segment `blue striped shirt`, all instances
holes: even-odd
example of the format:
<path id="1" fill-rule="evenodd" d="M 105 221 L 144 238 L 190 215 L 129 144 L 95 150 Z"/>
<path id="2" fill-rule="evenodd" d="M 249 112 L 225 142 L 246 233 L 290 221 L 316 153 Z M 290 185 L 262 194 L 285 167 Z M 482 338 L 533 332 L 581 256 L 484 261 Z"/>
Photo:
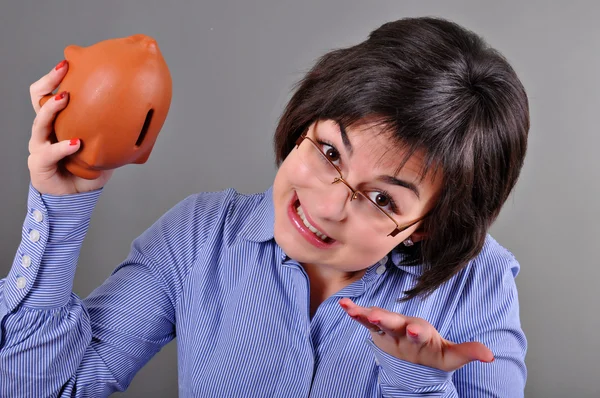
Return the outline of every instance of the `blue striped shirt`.
<path id="1" fill-rule="evenodd" d="M 71 290 L 81 245 L 87 231 L 93 210 L 102 190 L 65 196 L 42 195 L 30 186 L 27 213 L 22 232 L 22 240 L 8 276 L 0 282 L 0 397 L 102 397 L 127 388 L 137 371 L 167 343 L 177 336 L 179 397 L 522 397 L 526 376 L 524 361 L 526 340 L 520 325 L 517 292 L 514 279 L 520 267 L 511 254 L 488 235 L 483 250 L 468 266 L 427 298 L 398 302 L 401 293 L 415 285 L 422 267 L 402 265 L 402 255 L 395 251 L 367 269 L 363 277 L 324 301 L 311 319 L 309 312 L 309 279 L 299 263 L 287 257 L 273 237 L 274 214 L 272 188 L 261 194 L 243 195 L 231 189 L 220 192 L 194 194 L 181 201 L 132 242 L 130 253 L 102 285 L 81 301 Z M 376 306 L 431 322 L 444 338 L 455 342 L 480 341 L 493 350 L 496 360 L 490 364 L 473 362 L 452 373 L 410 363 L 388 355 L 373 344 L 368 331 L 345 314 L 337 300 L 346 296 L 363 306 Z"/>

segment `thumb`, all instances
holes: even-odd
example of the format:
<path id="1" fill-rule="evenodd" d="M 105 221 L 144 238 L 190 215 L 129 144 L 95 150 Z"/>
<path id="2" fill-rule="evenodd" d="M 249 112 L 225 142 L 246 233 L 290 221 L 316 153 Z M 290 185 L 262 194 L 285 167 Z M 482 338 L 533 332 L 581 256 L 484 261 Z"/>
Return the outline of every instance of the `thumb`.
<path id="1" fill-rule="evenodd" d="M 78 151 L 80 147 L 81 143 L 79 139 L 72 139 L 68 140 L 64 140 L 53 144 L 49 146 L 47 151 L 46 156 L 44 156 L 43 164 L 39 165 L 43 168 L 51 168 L 55 167 L 58 162 L 64 158 Z"/>
<path id="2" fill-rule="evenodd" d="M 494 356 L 491 350 L 481 343 L 477 342 L 465 342 L 467 343 L 456 344 L 452 344 L 446 347 L 445 358 L 445 367 L 452 370 L 455 370 L 473 361 L 477 360 L 483 362 L 489 363 L 494 361 Z"/>

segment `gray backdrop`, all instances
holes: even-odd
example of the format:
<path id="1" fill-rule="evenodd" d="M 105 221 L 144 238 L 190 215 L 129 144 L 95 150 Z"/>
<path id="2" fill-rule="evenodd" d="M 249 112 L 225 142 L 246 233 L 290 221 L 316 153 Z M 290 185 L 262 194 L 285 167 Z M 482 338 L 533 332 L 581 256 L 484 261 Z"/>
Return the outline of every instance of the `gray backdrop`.
<path id="1" fill-rule="evenodd" d="M 0 15 L 0 171 L 1 199 L 0 276 L 6 276 L 20 241 L 20 231 L 25 214 L 28 181 L 27 144 L 34 113 L 29 102 L 28 86 L 61 60 L 63 48 L 70 43 L 86 46 L 105 39 L 144 33 L 156 38 L 172 72 L 174 88 L 171 110 L 147 164 L 121 167 L 107 186 L 96 208 L 81 256 L 73 290 L 82 297 L 90 293 L 128 253 L 130 242 L 174 204 L 194 192 L 234 187 L 243 192 L 264 191 L 271 183 L 276 172 L 271 146 L 272 133 L 292 87 L 318 56 L 333 48 L 356 43 L 385 21 L 408 16 L 434 15 L 452 19 L 476 31 L 507 56 L 522 79 L 530 97 L 532 122 L 530 148 L 521 180 L 491 233 L 517 256 L 523 268 L 518 280 L 522 321 L 529 340 L 527 397 L 600 397 L 599 332 L 600 328 L 598 285 L 600 263 L 595 251 L 600 230 L 597 148 L 600 144 L 597 119 L 600 109 L 600 45 L 599 4 L 592 1 L 552 4 L 548 1 L 286 1 L 277 0 L 149 1 L 1 1 Z M 177 395 L 175 342 L 164 348 L 136 377 L 124 397 L 168 397 Z"/>

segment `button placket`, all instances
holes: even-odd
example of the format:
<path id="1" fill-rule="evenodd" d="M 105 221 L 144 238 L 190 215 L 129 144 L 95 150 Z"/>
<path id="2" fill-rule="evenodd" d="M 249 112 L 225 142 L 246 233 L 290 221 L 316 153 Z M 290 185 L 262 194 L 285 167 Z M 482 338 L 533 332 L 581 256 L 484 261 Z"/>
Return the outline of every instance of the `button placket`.
<path id="1" fill-rule="evenodd" d="M 377 267 L 376 272 L 377 275 L 382 275 L 387 270 L 386 265 L 388 261 L 388 257 L 386 254 L 379 262 L 379 267 Z"/>
<path id="2" fill-rule="evenodd" d="M 38 242 L 41 236 L 39 230 L 35 229 L 31 229 L 29 232 L 29 240 L 34 243 Z M 16 287 L 21 290 L 25 289 L 27 285 L 27 279 L 23 276 L 19 276 L 16 280 Z M 40 223 L 44 220 L 44 216 L 42 212 L 37 209 L 33 209 L 32 214 L 33 219 L 38 223 Z M 25 268 L 31 267 L 31 258 L 28 254 L 24 254 L 21 259 L 21 265 Z"/>

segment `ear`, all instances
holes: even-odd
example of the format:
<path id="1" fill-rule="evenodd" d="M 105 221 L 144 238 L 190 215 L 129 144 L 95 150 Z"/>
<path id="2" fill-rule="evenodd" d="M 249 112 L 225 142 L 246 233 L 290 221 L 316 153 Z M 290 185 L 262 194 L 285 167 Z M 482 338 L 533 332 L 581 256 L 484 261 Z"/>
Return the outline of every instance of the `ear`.
<path id="1" fill-rule="evenodd" d="M 424 232 L 415 232 L 409 236 L 412 240 L 415 243 L 423 240 L 427 238 L 427 234 Z"/>
<path id="2" fill-rule="evenodd" d="M 417 228 L 410 236 L 410 237 L 414 243 L 427 239 L 428 235 L 423 229 L 423 226 L 420 222 Z"/>

